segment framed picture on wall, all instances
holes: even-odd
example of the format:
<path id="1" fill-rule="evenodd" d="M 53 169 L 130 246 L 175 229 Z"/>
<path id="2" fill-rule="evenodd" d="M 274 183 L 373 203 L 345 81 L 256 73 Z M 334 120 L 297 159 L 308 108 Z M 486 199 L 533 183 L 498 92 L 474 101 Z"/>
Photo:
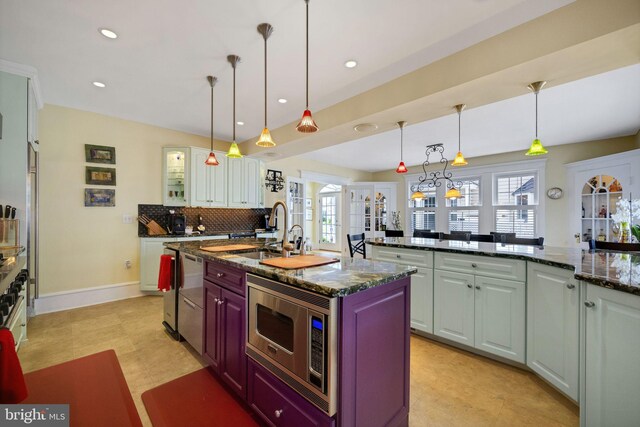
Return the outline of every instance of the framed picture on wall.
<path id="1" fill-rule="evenodd" d="M 85 183 L 91 185 L 107 185 L 116 186 L 116 168 L 105 168 L 99 167 L 87 166 L 86 169 L 85 179 Z"/>
<path id="2" fill-rule="evenodd" d="M 305 211 L 305 220 L 307 221 L 311 221 L 313 218 L 313 210 L 309 208 L 306 208 Z"/>
<path id="3" fill-rule="evenodd" d="M 305 207 L 308 208 L 312 208 L 312 199 L 310 198 L 306 198 L 305 201 Z"/>
<path id="4" fill-rule="evenodd" d="M 85 207 L 115 207 L 115 189 L 88 188 L 84 190 L 84 203 Z"/>
<path id="5" fill-rule="evenodd" d="M 86 162 L 91 163 L 97 163 L 116 164 L 116 158 L 115 147 L 104 146 L 85 144 L 85 154 Z"/>

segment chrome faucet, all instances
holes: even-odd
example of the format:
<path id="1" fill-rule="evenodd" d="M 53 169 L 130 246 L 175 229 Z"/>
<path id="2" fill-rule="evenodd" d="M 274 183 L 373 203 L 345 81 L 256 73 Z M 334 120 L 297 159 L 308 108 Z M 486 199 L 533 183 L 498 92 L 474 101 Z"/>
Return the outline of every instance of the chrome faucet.
<path id="1" fill-rule="evenodd" d="M 300 229 L 301 231 L 301 245 L 299 254 L 302 255 L 306 255 L 305 241 L 304 230 L 302 226 L 298 224 L 294 224 L 289 231 L 291 234 L 296 227 Z"/>
<path id="2" fill-rule="evenodd" d="M 282 256 L 286 258 L 290 257 L 290 253 L 293 249 L 293 245 L 289 243 L 288 234 L 288 208 L 285 202 L 281 200 L 277 200 L 273 205 L 271 215 L 269 219 L 269 227 L 275 227 L 276 211 L 277 207 L 280 206 L 283 208 L 284 214 L 284 226 L 282 248 Z"/>

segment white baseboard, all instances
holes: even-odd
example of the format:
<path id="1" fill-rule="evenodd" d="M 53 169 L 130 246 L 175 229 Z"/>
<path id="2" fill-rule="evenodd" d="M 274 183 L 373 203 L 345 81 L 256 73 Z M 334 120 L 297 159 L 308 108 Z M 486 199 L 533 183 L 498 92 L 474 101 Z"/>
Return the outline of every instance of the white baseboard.
<path id="1" fill-rule="evenodd" d="M 146 295 L 140 289 L 140 283 L 136 281 L 77 290 L 57 292 L 48 294 L 41 295 L 35 301 L 35 315 L 53 312 L 88 306 L 109 302 L 131 298 Z"/>

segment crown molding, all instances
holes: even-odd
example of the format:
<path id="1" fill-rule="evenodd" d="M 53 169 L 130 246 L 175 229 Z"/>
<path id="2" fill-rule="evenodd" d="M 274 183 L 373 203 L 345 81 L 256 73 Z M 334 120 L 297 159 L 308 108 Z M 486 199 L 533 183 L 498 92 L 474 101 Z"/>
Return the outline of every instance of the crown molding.
<path id="1" fill-rule="evenodd" d="M 0 58 L 0 71 L 28 78 L 31 82 L 31 87 L 33 88 L 35 99 L 38 109 L 42 109 L 44 105 L 41 93 L 37 69 L 31 66 L 12 62 Z"/>

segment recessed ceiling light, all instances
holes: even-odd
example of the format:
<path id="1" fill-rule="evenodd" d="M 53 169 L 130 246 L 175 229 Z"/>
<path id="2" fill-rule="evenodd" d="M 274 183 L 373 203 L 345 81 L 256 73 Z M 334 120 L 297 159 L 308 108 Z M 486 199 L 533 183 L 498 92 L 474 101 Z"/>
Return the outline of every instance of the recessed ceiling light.
<path id="1" fill-rule="evenodd" d="M 238 124 L 236 125 L 243 126 L 244 124 L 244 122 L 240 121 L 235 122 Z"/>
<path id="2" fill-rule="evenodd" d="M 278 101 L 279 103 L 283 104 L 287 103 L 287 99 L 281 98 L 279 98 Z"/>
<path id="3" fill-rule="evenodd" d="M 105 28 L 100 28 L 99 31 L 103 36 L 108 38 L 111 39 L 116 39 L 118 36 L 115 32 L 109 29 Z"/>
<path id="4" fill-rule="evenodd" d="M 96 81 L 92 82 L 93 85 L 100 88 L 105 88 L 106 86 L 107 85 L 102 82 Z"/>
<path id="5" fill-rule="evenodd" d="M 364 123 L 354 126 L 354 130 L 358 132 L 370 132 L 378 129 L 378 125 L 371 123 Z"/>
<path id="6" fill-rule="evenodd" d="M 349 60 L 344 63 L 345 68 L 346 67 L 349 68 L 353 68 L 357 66 L 357 62 L 354 60 Z"/>

